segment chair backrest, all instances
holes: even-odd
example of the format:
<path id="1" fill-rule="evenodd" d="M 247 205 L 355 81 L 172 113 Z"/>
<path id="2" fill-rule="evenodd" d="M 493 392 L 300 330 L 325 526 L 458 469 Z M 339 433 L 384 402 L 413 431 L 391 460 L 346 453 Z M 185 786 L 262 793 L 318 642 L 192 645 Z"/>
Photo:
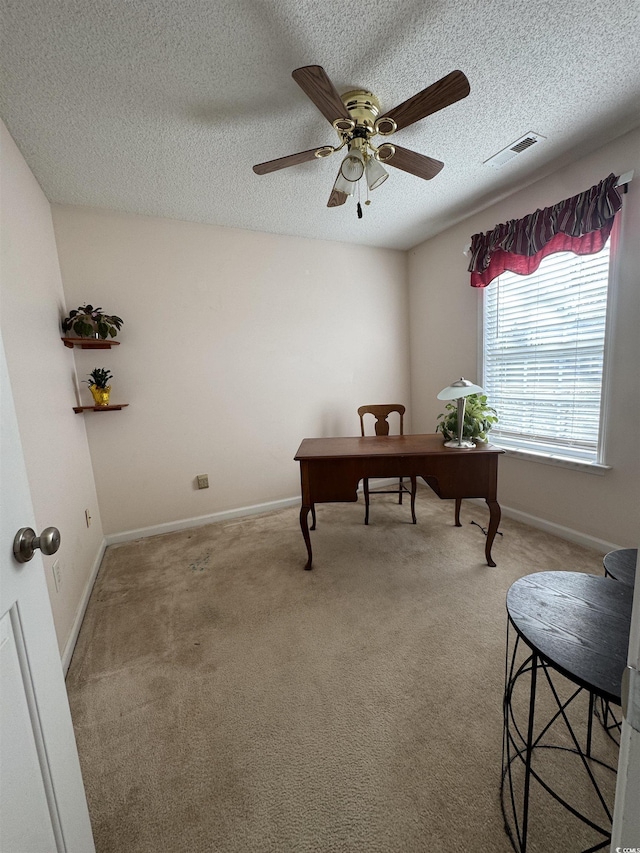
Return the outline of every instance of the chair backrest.
<path id="1" fill-rule="evenodd" d="M 380 436 L 389 435 L 390 426 L 388 420 L 390 413 L 398 413 L 399 417 L 399 434 L 403 436 L 403 419 L 405 411 L 405 406 L 401 404 L 386 404 L 384 405 L 366 405 L 358 408 L 358 414 L 360 418 L 361 431 L 361 435 L 365 436 L 365 428 L 364 415 L 369 414 L 375 416 L 375 435 Z"/>

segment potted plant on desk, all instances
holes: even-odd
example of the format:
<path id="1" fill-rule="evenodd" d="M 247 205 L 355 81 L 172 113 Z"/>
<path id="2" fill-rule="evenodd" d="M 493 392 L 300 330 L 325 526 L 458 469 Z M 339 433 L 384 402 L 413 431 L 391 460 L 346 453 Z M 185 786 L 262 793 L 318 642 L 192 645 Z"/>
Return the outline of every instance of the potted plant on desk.
<path id="1" fill-rule="evenodd" d="M 488 405 L 486 395 L 477 393 L 465 396 L 465 409 L 464 413 L 462 438 L 484 443 L 488 440 L 487 436 L 494 424 L 498 422 L 498 417 L 495 409 Z M 458 439 L 458 426 L 457 403 L 453 401 L 445 406 L 446 412 L 439 415 L 439 421 L 435 430 L 442 432 L 447 441 Z"/>
<path id="2" fill-rule="evenodd" d="M 113 376 L 107 369 L 100 368 L 96 368 L 88 375 L 92 378 L 83 381 L 88 384 L 96 405 L 99 406 L 108 406 L 109 402 L 111 387 L 108 383 Z"/>

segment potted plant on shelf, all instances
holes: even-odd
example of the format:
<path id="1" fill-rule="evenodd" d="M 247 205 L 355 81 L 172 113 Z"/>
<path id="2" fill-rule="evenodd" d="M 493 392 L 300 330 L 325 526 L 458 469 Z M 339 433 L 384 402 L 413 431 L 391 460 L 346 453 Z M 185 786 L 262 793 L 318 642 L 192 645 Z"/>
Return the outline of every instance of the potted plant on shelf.
<path id="1" fill-rule="evenodd" d="M 104 340 L 108 338 L 115 338 L 124 321 L 116 315 L 109 315 L 102 312 L 102 308 L 87 304 L 72 310 L 62 322 L 63 331 L 75 333 L 79 338 L 88 338 L 93 337 Z"/>
<path id="2" fill-rule="evenodd" d="M 111 386 L 107 384 L 113 376 L 107 369 L 99 368 L 95 368 L 92 372 L 88 374 L 91 378 L 83 381 L 88 384 L 96 405 L 99 406 L 109 406 L 109 401 Z"/>
<path id="3" fill-rule="evenodd" d="M 493 426 L 499 420 L 495 409 L 488 405 L 486 395 L 477 393 L 465 396 L 465 406 L 462 438 L 482 442 L 487 442 L 487 435 Z M 446 405 L 446 412 L 439 415 L 439 421 L 435 430 L 442 432 L 446 440 L 457 440 L 458 434 L 457 401 L 452 401 Z"/>

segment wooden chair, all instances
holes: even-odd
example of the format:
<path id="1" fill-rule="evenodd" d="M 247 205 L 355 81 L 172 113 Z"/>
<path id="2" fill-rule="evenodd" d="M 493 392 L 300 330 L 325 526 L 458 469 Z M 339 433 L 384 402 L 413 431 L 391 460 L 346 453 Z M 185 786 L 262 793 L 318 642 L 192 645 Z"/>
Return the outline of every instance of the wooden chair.
<path id="1" fill-rule="evenodd" d="M 389 435 L 390 427 L 388 416 L 396 412 L 399 416 L 399 434 L 403 436 L 403 420 L 406 409 L 403 404 L 388 404 L 386 405 L 366 405 L 358 408 L 362 436 L 366 436 L 364 415 L 372 415 L 375 419 L 374 427 L 376 436 L 384 436 Z M 410 477 L 411 485 L 410 490 L 404 483 L 404 478 L 400 476 L 397 488 L 370 490 L 368 477 L 363 479 L 363 486 L 365 501 L 365 525 L 368 525 L 370 497 L 371 494 L 398 494 L 399 498 L 398 503 L 402 505 L 404 493 L 411 496 L 411 503 L 412 523 L 416 524 L 415 506 L 416 486 L 416 476 Z"/>

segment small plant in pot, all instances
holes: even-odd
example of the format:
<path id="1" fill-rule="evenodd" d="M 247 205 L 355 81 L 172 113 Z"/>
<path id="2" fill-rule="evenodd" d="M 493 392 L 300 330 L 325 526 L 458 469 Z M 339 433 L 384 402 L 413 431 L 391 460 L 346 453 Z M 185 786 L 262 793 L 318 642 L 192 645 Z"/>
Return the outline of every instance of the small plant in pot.
<path id="1" fill-rule="evenodd" d="M 96 405 L 101 406 L 105 406 L 109 405 L 109 399 L 111 390 L 111 386 L 107 383 L 113 378 L 112 374 L 106 369 L 100 368 L 95 368 L 92 372 L 88 374 L 91 378 L 83 381 L 88 384 Z"/>
<path id="2" fill-rule="evenodd" d="M 488 405 L 487 395 L 477 393 L 465 396 L 465 409 L 464 413 L 462 438 L 477 441 L 486 442 L 488 434 L 494 424 L 498 422 L 498 417 L 495 409 Z M 446 412 L 439 415 L 439 421 L 435 430 L 442 432 L 447 441 L 458 439 L 458 426 L 457 401 L 452 401 L 446 405 Z"/>
<path id="3" fill-rule="evenodd" d="M 80 338 L 86 338 L 93 337 L 105 340 L 109 338 L 115 338 L 124 321 L 120 317 L 103 313 L 101 307 L 94 308 L 90 303 L 71 310 L 68 316 L 62 322 L 62 328 L 64 332 L 72 332 Z"/>

